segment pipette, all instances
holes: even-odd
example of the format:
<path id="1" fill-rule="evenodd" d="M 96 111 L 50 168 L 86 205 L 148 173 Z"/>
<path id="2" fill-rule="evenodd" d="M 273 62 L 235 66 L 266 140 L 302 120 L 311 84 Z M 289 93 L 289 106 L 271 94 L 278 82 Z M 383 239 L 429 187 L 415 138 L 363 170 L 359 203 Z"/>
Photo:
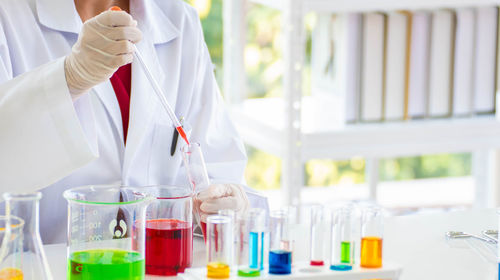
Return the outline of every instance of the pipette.
<path id="1" fill-rule="evenodd" d="M 169 117 L 173 123 L 180 136 L 184 139 L 189 146 L 189 142 L 187 136 L 179 120 L 176 116 L 173 110 L 169 104 L 159 84 L 156 80 L 147 66 L 142 56 L 136 46 L 134 44 L 134 56 L 139 62 L 145 74 L 152 86 L 154 91 L 159 99 L 161 104 Z M 119 6 L 114 6 L 109 9 L 115 11 L 123 11 Z"/>

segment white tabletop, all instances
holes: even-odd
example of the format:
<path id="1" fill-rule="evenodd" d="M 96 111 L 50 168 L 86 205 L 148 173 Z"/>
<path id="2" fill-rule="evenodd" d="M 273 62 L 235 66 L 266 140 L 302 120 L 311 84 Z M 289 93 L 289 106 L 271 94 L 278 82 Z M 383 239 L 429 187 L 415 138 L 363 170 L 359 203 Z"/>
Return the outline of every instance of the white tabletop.
<path id="1" fill-rule="evenodd" d="M 496 265 L 483 260 L 475 253 L 466 247 L 460 248 L 451 247 L 445 240 L 444 233 L 450 230 L 465 231 L 478 234 L 484 229 L 497 229 L 498 219 L 494 210 L 472 210 L 450 213 L 428 214 L 389 218 L 385 224 L 384 249 L 384 259 L 397 263 L 404 268 L 401 280 L 440 280 L 444 279 L 467 280 L 495 279 Z M 45 246 L 47 256 L 56 280 L 66 279 L 66 245 L 59 244 Z M 205 261 L 204 244 L 201 239 L 195 237 L 194 246 L 194 266 L 203 266 Z M 146 279 L 175 279 L 175 277 L 157 277 L 147 276 Z"/>

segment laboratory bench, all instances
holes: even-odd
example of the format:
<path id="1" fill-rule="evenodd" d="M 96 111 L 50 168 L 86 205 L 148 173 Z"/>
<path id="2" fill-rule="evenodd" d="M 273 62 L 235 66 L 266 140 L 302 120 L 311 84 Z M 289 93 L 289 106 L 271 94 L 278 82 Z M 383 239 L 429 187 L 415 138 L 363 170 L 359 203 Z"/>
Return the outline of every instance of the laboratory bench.
<path id="1" fill-rule="evenodd" d="M 404 268 L 400 280 L 440 280 L 444 279 L 469 280 L 495 279 L 494 276 L 497 272 L 495 264 L 489 263 L 468 247 L 447 242 L 445 238 L 445 232 L 450 230 L 463 231 L 480 234 L 482 230 L 498 228 L 498 218 L 495 209 L 487 209 L 483 210 L 472 210 L 444 213 L 431 213 L 387 218 L 385 224 L 384 249 L 384 260 L 396 263 Z M 55 280 L 66 279 L 66 245 L 62 244 L 45 245 L 46 252 Z M 205 262 L 205 249 L 203 240 L 195 237 L 194 244 L 194 266 L 203 266 Z M 146 276 L 146 279 L 174 279 L 177 277 L 162 277 Z M 307 250 L 298 250 L 304 255 Z M 297 256 L 301 258 L 307 258 L 307 256 Z"/>

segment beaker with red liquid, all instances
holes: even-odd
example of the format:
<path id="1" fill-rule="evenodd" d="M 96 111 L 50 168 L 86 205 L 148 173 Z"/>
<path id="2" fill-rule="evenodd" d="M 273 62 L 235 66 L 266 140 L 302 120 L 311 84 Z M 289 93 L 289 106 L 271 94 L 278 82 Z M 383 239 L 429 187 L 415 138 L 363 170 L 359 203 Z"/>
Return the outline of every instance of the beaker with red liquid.
<path id="1" fill-rule="evenodd" d="M 154 275 L 169 276 L 176 275 L 192 265 L 193 255 L 193 241 L 192 202 L 193 194 L 191 188 L 186 187 L 164 186 L 153 186 L 151 187 L 145 187 L 145 192 L 154 197 L 156 199 L 147 207 L 146 214 L 146 274 Z"/>

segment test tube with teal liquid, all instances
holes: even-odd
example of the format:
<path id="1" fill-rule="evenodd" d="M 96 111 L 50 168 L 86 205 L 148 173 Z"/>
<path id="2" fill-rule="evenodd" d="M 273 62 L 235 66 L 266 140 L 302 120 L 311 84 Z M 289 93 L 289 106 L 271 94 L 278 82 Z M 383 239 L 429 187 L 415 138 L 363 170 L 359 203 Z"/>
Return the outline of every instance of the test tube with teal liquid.
<path id="1" fill-rule="evenodd" d="M 249 237 L 249 267 L 253 269 L 263 270 L 264 266 L 264 248 L 265 226 L 265 218 L 266 218 L 264 209 L 254 208 L 249 211 L 248 215 Z"/>
<path id="2" fill-rule="evenodd" d="M 288 219 L 288 215 L 286 211 L 272 211 L 270 217 L 270 241 L 269 264 L 269 274 L 277 274 L 284 275 L 291 274 L 292 258 L 292 252 L 289 247 L 290 241 L 290 236 Z"/>
<path id="3" fill-rule="evenodd" d="M 238 264 L 238 276 L 243 277 L 257 277 L 261 275 L 261 270 L 263 269 L 264 245 L 265 215 L 265 211 L 262 209 L 250 209 L 248 215 L 241 219 L 237 229 L 238 235 L 238 240 L 237 244 L 238 248 L 237 252 Z"/>
<path id="4" fill-rule="evenodd" d="M 330 269 L 337 271 L 346 271 L 351 270 L 354 263 L 354 254 L 355 244 L 353 236 L 353 209 L 350 207 L 343 207 L 332 211 L 331 228 L 331 259 Z"/>

